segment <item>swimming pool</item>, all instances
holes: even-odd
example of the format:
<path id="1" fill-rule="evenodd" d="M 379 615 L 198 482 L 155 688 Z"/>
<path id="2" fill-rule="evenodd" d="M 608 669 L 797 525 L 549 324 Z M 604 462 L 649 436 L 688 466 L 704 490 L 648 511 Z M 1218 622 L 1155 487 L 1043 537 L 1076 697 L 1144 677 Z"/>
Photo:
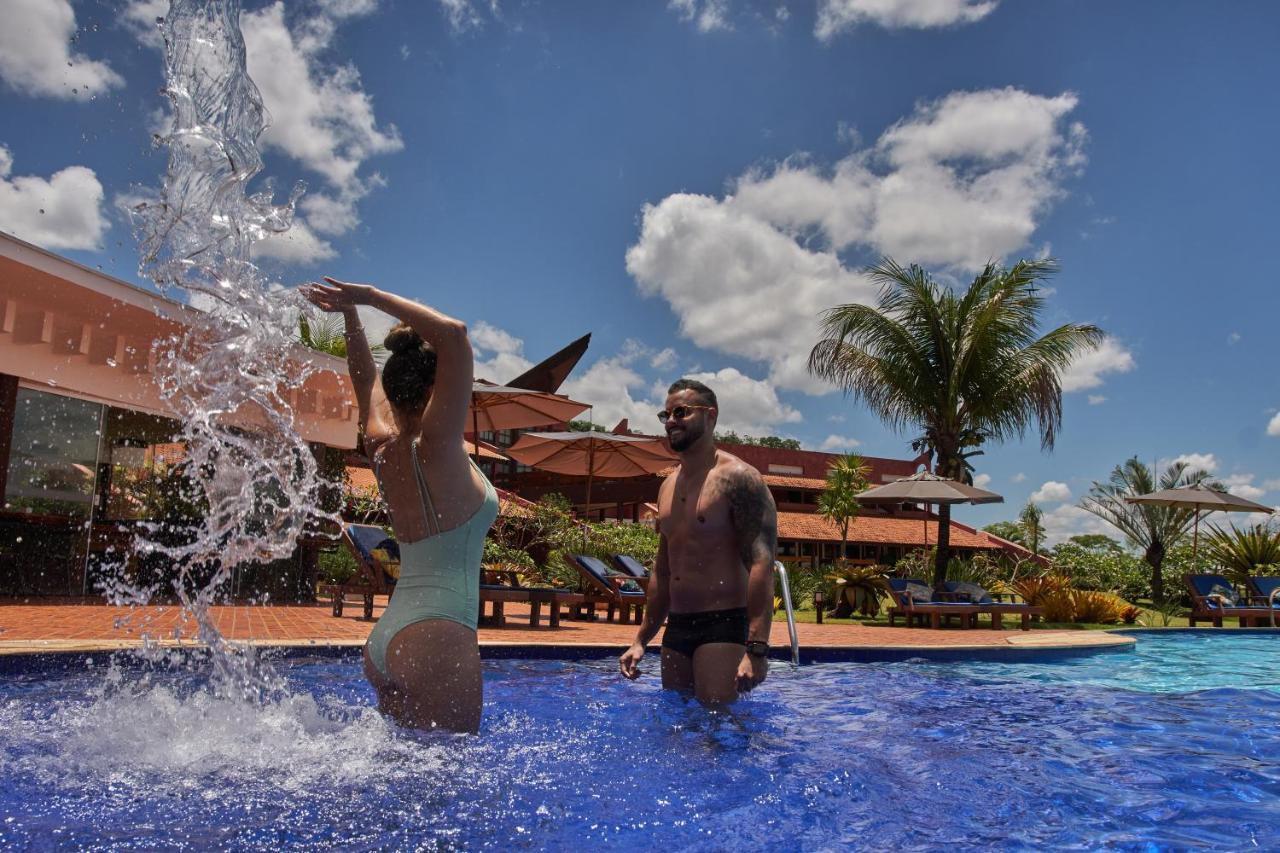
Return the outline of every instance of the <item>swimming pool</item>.
<path id="1" fill-rule="evenodd" d="M 1280 842 L 1280 721 L 1280 636 L 1235 633 L 1141 635 L 1136 650 L 1047 663 L 832 663 L 793 669 L 777 664 L 765 686 L 729 712 L 712 712 L 658 689 L 655 660 L 636 684 L 614 676 L 612 661 L 486 661 L 485 723 L 481 737 L 404 733 L 373 712 L 356 657 L 295 656 L 280 664 L 292 692 L 280 701 L 255 706 L 212 697 L 202 675 L 102 669 L 8 675 L 0 688 L 0 840 L 5 846 L 126 848 L 168 846 L 274 849 L 288 846 L 671 849 L 893 847 L 1273 847 Z"/>

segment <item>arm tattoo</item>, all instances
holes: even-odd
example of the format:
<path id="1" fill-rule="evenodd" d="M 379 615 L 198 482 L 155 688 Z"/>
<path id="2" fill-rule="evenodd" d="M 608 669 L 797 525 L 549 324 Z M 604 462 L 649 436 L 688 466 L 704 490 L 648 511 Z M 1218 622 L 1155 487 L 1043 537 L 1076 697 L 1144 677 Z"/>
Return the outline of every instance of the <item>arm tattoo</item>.
<path id="1" fill-rule="evenodd" d="M 771 496 L 763 483 L 744 472 L 733 475 L 728 486 L 731 514 L 743 563 L 748 569 L 760 558 L 771 558 L 776 550 L 776 513 Z"/>

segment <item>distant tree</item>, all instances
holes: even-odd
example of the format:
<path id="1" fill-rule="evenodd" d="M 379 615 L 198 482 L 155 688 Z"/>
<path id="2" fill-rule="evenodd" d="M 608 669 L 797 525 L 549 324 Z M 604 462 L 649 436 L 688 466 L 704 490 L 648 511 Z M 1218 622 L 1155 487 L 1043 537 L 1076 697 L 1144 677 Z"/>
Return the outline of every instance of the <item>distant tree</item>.
<path id="1" fill-rule="evenodd" d="M 775 436 L 755 437 L 747 435 L 740 435 L 733 431 L 717 432 L 714 439 L 719 443 L 734 445 L 760 446 L 781 449 L 798 450 L 802 449 L 801 442 L 795 439 L 785 438 Z"/>
<path id="2" fill-rule="evenodd" d="M 1062 424 L 1061 376 L 1079 355 L 1100 345 L 1104 333 L 1096 326 L 1069 324 L 1038 334 L 1045 301 L 1041 282 L 1057 269 L 1051 259 L 1020 261 L 1007 269 L 991 263 L 966 288 L 958 291 L 937 282 L 920 266 L 903 267 L 889 258 L 869 270 L 870 278 L 881 286 L 878 305 L 850 304 L 828 309 L 822 319 L 822 339 L 811 349 L 808 371 L 835 384 L 865 404 L 894 430 L 920 430 L 916 444 L 935 459 L 934 469 L 942 476 L 964 480 L 969 459 L 983 443 L 1021 437 L 1034 426 L 1046 451 L 1052 448 Z M 939 533 L 934 570 L 934 586 L 945 582 L 949 557 L 950 505 L 939 507 Z"/>
<path id="3" fill-rule="evenodd" d="M 817 512 L 822 516 L 836 525 L 841 534 L 841 558 L 846 554 L 849 527 L 861 507 L 857 500 L 857 495 L 868 488 L 867 477 L 871 470 L 858 454 L 849 454 L 836 458 L 828 470 L 824 490 L 818 497 Z"/>
<path id="4" fill-rule="evenodd" d="M 1142 551 L 1151 573 L 1151 589 L 1153 600 L 1158 606 L 1164 603 L 1163 563 L 1168 552 L 1186 535 L 1194 520 L 1194 513 L 1190 508 L 1127 503 L 1125 498 L 1170 488 L 1207 482 L 1207 471 L 1190 469 L 1185 462 L 1172 462 L 1158 476 L 1154 470 L 1135 457 L 1117 466 L 1106 483 L 1094 482 L 1088 494 L 1082 499 L 1080 506 L 1107 522 L 1121 532 L 1132 546 Z"/>
<path id="5" fill-rule="evenodd" d="M 571 420 L 568 425 L 571 431 L 588 432 L 609 432 L 607 427 L 597 424 L 589 420 Z"/>
<path id="6" fill-rule="evenodd" d="M 1118 553 L 1124 551 L 1123 545 L 1111 536 L 1096 533 L 1092 534 L 1078 534 L 1070 537 L 1065 541 L 1089 550 Z"/>
<path id="7" fill-rule="evenodd" d="M 986 532 L 990 533 L 1006 540 L 1020 544 L 1024 544 L 1023 533 L 1023 529 L 1018 522 L 1008 521 L 1000 521 L 988 525 L 982 528 Z"/>
<path id="8" fill-rule="evenodd" d="M 1023 541 L 1034 554 L 1040 554 L 1040 544 L 1043 540 L 1045 531 L 1042 521 L 1044 512 L 1033 502 L 1029 501 L 1023 509 L 1019 517 L 1019 524 L 1023 533 Z"/>

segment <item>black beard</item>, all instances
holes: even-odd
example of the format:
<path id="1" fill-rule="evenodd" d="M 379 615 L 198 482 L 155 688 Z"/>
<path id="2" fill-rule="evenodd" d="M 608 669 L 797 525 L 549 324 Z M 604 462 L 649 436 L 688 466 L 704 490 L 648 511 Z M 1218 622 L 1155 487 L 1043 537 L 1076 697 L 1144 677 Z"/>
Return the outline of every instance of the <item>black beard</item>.
<path id="1" fill-rule="evenodd" d="M 669 443 L 672 449 L 677 452 L 682 452 L 692 446 L 700 436 L 700 433 L 696 434 L 685 428 L 679 438 L 668 436 Z"/>

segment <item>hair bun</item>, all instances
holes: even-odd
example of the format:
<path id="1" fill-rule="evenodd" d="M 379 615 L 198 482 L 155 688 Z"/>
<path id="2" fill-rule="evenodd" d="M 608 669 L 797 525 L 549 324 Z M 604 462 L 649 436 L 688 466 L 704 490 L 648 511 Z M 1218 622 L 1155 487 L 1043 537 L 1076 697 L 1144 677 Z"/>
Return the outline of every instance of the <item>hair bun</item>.
<path id="1" fill-rule="evenodd" d="M 394 354 L 416 351 L 423 348 L 424 340 L 409 324 L 401 323 L 391 329 L 384 341 L 385 348 Z"/>

